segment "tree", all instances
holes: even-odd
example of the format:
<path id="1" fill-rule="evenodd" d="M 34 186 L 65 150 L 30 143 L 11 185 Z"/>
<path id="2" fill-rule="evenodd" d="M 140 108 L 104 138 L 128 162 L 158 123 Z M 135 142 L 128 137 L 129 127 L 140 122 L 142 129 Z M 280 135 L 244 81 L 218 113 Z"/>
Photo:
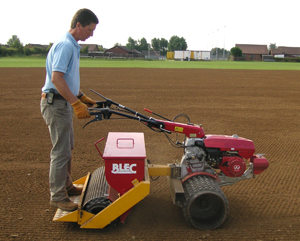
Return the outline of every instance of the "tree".
<path id="1" fill-rule="evenodd" d="M 23 50 L 23 55 L 28 56 L 32 54 L 31 50 L 29 49 L 31 48 L 24 47 Z"/>
<path id="2" fill-rule="evenodd" d="M 151 40 L 151 44 L 153 49 L 156 51 L 160 51 L 161 56 L 162 55 L 166 55 L 168 46 L 168 42 L 167 40 L 163 38 L 159 39 L 160 38 L 155 38 Z"/>
<path id="3" fill-rule="evenodd" d="M 161 55 L 166 55 L 167 53 L 168 45 L 168 41 L 166 39 L 162 38 L 160 40 L 160 47 Z"/>
<path id="4" fill-rule="evenodd" d="M 53 44 L 53 43 L 50 42 L 46 50 L 47 54 L 51 48 Z"/>
<path id="5" fill-rule="evenodd" d="M 98 45 L 98 49 L 99 51 L 103 51 L 104 53 L 105 49 L 103 47 L 103 45 Z M 116 45 L 119 46 L 121 45 Z M 114 46 L 116 46 L 115 44 Z"/>
<path id="6" fill-rule="evenodd" d="M 238 47 L 233 47 L 233 49 L 232 47 L 230 51 L 231 53 L 231 54 L 235 57 L 233 58 L 242 57 L 242 50 Z"/>
<path id="7" fill-rule="evenodd" d="M 276 43 L 270 43 L 269 48 L 269 50 L 273 49 L 277 49 Z"/>
<path id="8" fill-rule="evenodd" d="M 182 50 L 186 50 L 188 46 L 187 45 L 186 41 L 183 37 L 179 38 L 179 37 L 175 35 L 171 37 L 168 44 L 168 49 L 169 51 Z"/>
<path id="9" fill-rule="evenodd" d="M 7 51 L 6 47 L 4 47 L 0 45 L 0 55 L 1 57 L 5 57 L 7 55 Z"/>
<path id="10" fill-rule="evenodd" d="M 117 42 L 117 43 L 114 44 L 114 47 L 121 46 L 123 46 L 121 44 Z M 102 46 L 102 48 L 103 48 L 103 47 Z"/>
<path id="11" fill-rule="evenodd" d="M 20 43 L 20 39 L 16 36 L 18 35 L 12 35 L 12 37 L 8 40 L 7 45 L 9 45 L 11 48 L 13 44 L 17 39 Z"/>
<path id="12" fill-rule="evenodd" d="M 136 46 L 136 49 L 141 52 L 144 50 L 148 50 L 149 46 L 149 44 L 148 44 L 146 39 L 144 37 L 140 40 L 138 40 L 138 46 Z"/>
<path id="13" fill-rule="evenodd" d="M 160 40 L 161 39 L 155 38 L 151 40 L 151 44 L 152 48 L 156 51 L 160 51 Z"/>
<path id="14" fill-rule="evenodd" d="M 88 54 L 88 52 L 89 46 L 86 46 L 80 50 L 81 53 Z"/>
<path id="15" fill-rule="evenodd" d="M 141 51 L 145 50 L 149 50 L 148 49 L 149 44 L 148 44 L 146 39 L 144 37 L 140 40 L 135 40 L 130 37 L 128 39 L 128 43 L 126 45 L 127 48 L 133 50 L 131 49 L 135 49 L 141 52 Z"/>
<path id="16" fill-rule="evenodd" d="M 23 53 L 23 45 L 20 40 L 17 36 L 18 35 L 13 35 L 12 38 L 9 39 L 7 43 L 8 46 L 14 49 L 15 49 L 16 53 L 20 55 L 24 54 Z"/>
<path id="17" fill-rule="evenodd" d="M 128 43 L 126 45 L 127 48 L 130 49 L 135 49 L 136 45 L 137 45 L 137 41 L 133 39 L 130 37 L 128 39 Z"/>

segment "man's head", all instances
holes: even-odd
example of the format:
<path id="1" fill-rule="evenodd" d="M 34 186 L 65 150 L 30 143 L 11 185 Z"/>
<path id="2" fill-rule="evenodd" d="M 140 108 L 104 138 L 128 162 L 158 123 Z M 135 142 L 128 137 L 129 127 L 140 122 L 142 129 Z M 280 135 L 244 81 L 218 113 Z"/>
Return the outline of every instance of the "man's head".
<path id="1" fill-rule="evenodd" d="M 77 11 L 74 16 L 71 23 L 71 29 L 72 29 L 76 28 L 76 24 L 79 22 L 82 26 L 83 27 L 84 27 L 91 24 L 91 23 L 98 24 L 99 22 L 97 17 L 91 10 L 87 9 L 81 9 Z"/>
<path id="2" fill-rule="evenodd" d="M 72 20 L 71 25 L 70 33 L 73 35 L 76 40 L 77 41 L 82 40 L 80 41 L 84 41 L 91 36 L 93 36 L 93 31 L 95 30 L 96 26 L 99 22 L 97 17 L 91 10 L 87 9 L 81 9 L 77 11 Z"/>

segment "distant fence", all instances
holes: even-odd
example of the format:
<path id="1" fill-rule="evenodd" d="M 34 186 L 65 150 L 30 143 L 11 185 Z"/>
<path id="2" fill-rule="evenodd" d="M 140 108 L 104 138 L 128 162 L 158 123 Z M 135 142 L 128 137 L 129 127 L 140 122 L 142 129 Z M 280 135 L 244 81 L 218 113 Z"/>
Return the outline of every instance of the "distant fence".
<path id="1" fill-rule="evenodd" d="M 118 59 L 122 59 L 139 58 L 143 58 L 145 57 L 140 54 L 134 53 L 130 54 L 126 54 L 120 53 L 121 54 L 112 53 L 96 52 L 91 52 L 87 54 L 88 57 L 97 58 L 105 58 Z"/>
<path id="2" fill-rule="evenodd" d="M 167 57 L 162 55 L 150 55 L 150 56 L 136 53 L 128 54 L 121 53 L 119 54 L 113 53 L 95 52 L 91 52 L 87 54 L 83 54 L 81 53 L 80 57 L 83 58 L 94 58 L 113 59 L 148 59 L 163 60 L 167 59 Z"/>
<path id="3" fill-rule="evenodd" d="M 215 53 L 215 55 L 211 53 L 210 56 L 210 60 L 212 60 L 225 61 L 229 60 L 229 54 L 224 54 L 224 55 L 219 53 L 217 56 Z"/>

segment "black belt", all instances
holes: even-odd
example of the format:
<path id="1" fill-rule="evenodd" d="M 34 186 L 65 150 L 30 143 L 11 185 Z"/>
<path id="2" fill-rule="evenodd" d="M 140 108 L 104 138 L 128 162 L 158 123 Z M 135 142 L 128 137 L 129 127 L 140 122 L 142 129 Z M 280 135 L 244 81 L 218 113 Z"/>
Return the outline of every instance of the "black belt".
<path id="1" fill-rule="evenodd" d="M 54 94 L 53 99 L 64 100 L 66 99 L 62 96 L 63 95 L 58 94 Z M 46 99 L 48 94 L 48 93 L 43 92 L 42 95 L 42 97 Z"/>
<path id="2" fill-rule="evenodd" d="M 56 99 L 65 100 L 65 99 L 62 95 L 58 94 L 54 94 L 54 99 Z"/>

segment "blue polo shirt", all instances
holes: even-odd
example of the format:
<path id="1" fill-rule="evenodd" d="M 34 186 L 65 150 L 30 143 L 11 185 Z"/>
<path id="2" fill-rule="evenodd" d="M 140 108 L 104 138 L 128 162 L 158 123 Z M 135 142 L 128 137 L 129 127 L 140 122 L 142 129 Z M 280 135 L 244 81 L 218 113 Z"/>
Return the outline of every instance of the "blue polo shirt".
<path id="1" fill-rule="evenodd" d="M 45 84 L 41 91 L 48 93 L 51 88 L 56 89 L 54 85 L 51 81 L 52 77 L 52 72 L 56 71 L 64 73 L 64 78 L 72 93 L 76 96 L 78 95 L 80 87 L 79 61 L 80 57 L 80 48 L 81 48 L 77 42 L 71 34 L 68 31 L 61 39 L 54 43 L 49 52 L 47 56 L 46 65 L 46 75 Z"/>

